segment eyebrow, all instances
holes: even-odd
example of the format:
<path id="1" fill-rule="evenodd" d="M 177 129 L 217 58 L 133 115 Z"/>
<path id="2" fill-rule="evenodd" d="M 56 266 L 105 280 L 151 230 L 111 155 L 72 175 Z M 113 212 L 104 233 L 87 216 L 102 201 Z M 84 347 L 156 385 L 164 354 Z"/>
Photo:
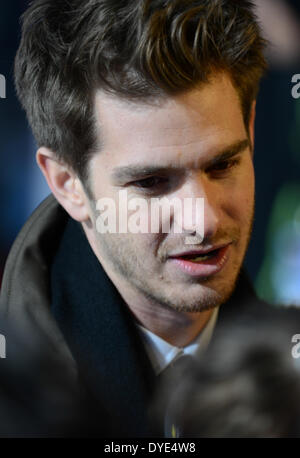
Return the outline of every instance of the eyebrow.
<path id="1" fill-rule="evenodd" d="M 144 177 L 155 175 L 165 175 L 171 173 L 180 173 L 184 168 L 180 167 L 168 166 L 163 167 L 159 166 L 127 165 L 129 166 L 116 167 L 112 172 L 111 177 L 114 182 L 123 182 L 133 180 Z M 205 169 L 210 168 L 237 155 L 241 153 L 250 147 L 250 143 L 249 139 L 244 139 L 233 144 L 227 147 L 211 159 L 205 162 L 205 163 L 202 167 Z"/>

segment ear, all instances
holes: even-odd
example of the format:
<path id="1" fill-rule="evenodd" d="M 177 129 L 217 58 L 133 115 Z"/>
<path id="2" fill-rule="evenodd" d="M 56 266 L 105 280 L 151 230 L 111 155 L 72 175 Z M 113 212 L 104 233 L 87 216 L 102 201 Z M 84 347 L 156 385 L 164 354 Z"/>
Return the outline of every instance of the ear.
<path id="1" fill-rule="evenodd" d="M 88 199 L 81 182 L 75 173 L 67 166 L 58 161 L 53 152 L 42 146 L 37 152 L 36 157 L 37 163 L 45 177 L 49 187 L 59 203 L 62 205 L 72 218 L 80 222 L 88 221 L 89 217 L 89 212 Z"/>
<path id="2" fill-rule="evenodd" d="M 255 126 L 256 108 L 256 99 L 252 104 L 249 122 L 249 132 L 250 140 L 252 147 L 252 155 L 254 154 L 254 150 L 255 132 Z"/>

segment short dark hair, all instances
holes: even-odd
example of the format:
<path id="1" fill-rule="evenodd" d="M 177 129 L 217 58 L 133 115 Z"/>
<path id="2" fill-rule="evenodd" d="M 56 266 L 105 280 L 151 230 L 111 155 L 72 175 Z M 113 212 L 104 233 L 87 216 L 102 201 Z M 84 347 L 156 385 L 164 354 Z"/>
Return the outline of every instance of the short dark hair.
<path id="1" fill-rule="evenodd" d="M 94 110 L 94 97 L 96 90 L 100 89 L 129 100 L 143 101 L 182 93 L 208 81 L 212 73 L 220 71 L 227 72 L 239 94 L 245 123 L 248 127 L 251 105 L 257 95 L 259 82 L 266 67 L 266 62 L 263 53 L 265 43 L 255 16 L 253 2 L 245 0 L 149 0 L 34 0 L 23 16 L 22 36 L 15 63 L 15 80 L 18 96 L 25 110 L 38 145 L 47 147 L 55 153 L 58 159 L 69 165 L 85 183 L 87 176 L 87 163 L 98 148 Z"/>

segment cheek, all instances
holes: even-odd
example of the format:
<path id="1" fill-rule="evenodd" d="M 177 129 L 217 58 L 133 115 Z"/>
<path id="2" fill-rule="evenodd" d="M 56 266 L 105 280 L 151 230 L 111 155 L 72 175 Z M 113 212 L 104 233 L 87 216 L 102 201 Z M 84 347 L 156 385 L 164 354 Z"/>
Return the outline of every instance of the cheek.
<path id="1" fill-rule="evenodd" d="M 255 182 L 254 177 L 253 168 L 245 174 L 241 183 L 239 205 L 239 219 L 242 224 L 242 228 L 244 231 L 248 231 L 249 225 L 252 220 L 254 208 L 255 188 Z"/>
<path id="2" fill-rule="evenodd" d="M 252 214 L 254 205 L 255 185 L 255 181 L 253 165 L 249 162 L 246 167 L 244 167 L 237 176 L 223 191 L 223 209 L 228 216 L 235 221 L 247 225 L 248 221 L 252 218 Z"/>
<path id="3" fill-rule="evenodd" d="M 241 194 L 243 198 L 243 205 L 246 211 L 246 209 L 251 210 L 252 209 L 254 204 L 255 190 L 255 178 L 253 165 L 252 160 L 251 160 L 242 177 L 241 184 L 240 183 L 241 189 Z"/>

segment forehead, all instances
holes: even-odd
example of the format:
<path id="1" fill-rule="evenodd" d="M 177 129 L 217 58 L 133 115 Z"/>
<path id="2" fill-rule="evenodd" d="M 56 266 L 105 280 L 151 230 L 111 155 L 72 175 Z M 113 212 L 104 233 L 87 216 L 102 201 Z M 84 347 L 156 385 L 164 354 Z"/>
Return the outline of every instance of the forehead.
<path id="1" fill-rule="evenodd" d="M 244 139 L 246 133 L 239 99 L 236 91 L 227 75 L 220 74 L 209 83 L 181 95 L 160 100 L 154 104 L 131 103 L 99 92 L 96 96 L 95 110 L 98 129 L 102 147 L 97 159 L 108 168 L 116 165 L 120 166 L 130 164 L 159 165 L 163 166 L 176 165 L 181 166 L 216 153 L 233 143 Z"/>

